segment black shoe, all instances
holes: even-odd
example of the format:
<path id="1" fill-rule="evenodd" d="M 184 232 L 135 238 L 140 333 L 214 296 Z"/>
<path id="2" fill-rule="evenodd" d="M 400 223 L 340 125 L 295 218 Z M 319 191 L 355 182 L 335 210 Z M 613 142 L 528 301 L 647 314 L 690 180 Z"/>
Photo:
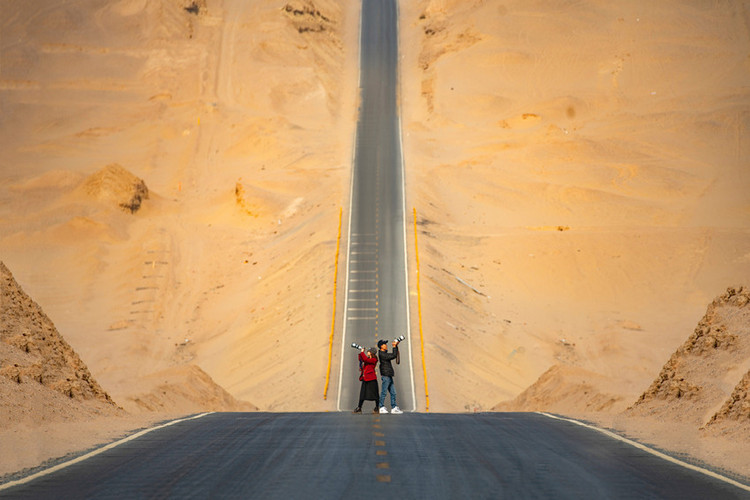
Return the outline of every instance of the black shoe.
<path id="1" fill-rule="evenodd" d="M 362 412 L 361 407 L 358 407 L 354 409 L 352 413 L 360 413 Z"/>
<path id="2" fill-rule="evenodd" d="M 374 414 L 379 414 L 379 408 L 376 407 L 373 411 Z"/>

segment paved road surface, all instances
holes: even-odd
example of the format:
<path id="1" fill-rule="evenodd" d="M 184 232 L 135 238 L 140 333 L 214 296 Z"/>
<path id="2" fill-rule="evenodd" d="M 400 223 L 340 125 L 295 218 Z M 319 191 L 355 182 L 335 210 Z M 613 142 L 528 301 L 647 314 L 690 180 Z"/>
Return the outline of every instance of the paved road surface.
<path id="1" fill-rule="evenodd" d="M 339 409 L 350 410 L 357 405 L 360 384 L 357 351 L 349 347 L 353 342 L 368 347 L 375 346 L 378 339 L 393 339 L 400 334 L 406 336 L 408 341 L 401 345 L 401 364 L 397 366 L 395 380 L 399 406 L 406 411 L 414 409 L 415 401 L 410 350 L 405 243 L 405 225 L 402 157 L 397 102 L 397 9 L 395 0 L 363 0 L 362 5 L 360 45 L 360 77 L 361 97 L 352 182 L 349 234 L 346 298 L 338 405 Z"/>
<path id="2" fill-rule="evenodd" d="M 570 499 L 633 498 L 714 499 L 750 498 L 749 492 L 660 459 L 624 443 L 578 425 L 537 414 L 453 414 L 355 415 L 338 412 L 303 414 L 235 413 L 212 414 L 166 427 L 50 475 L 0 493 L 0 498 L 265 498 L 277 499 L 344 498 L 517 499 L 530 498 Z"/>

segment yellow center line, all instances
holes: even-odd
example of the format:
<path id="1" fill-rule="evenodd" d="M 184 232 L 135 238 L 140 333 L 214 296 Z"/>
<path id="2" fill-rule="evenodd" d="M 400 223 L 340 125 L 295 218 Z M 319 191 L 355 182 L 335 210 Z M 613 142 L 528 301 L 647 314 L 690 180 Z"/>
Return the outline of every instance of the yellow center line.
<path id="1" fill-rule="evenodd" d="M 382 431 L 382 427 L 380 424 L 380 418 L 379 416 L 373 419 L 373 436 L 377 438 L 384 438 L 386 434 Z M 376 474 L 376 481 L 383 483 L 391 483 L 392 481 L 391 475 L 387 474 Z M 390 469 L 390 465 L 389 462 L 381 461 L 377 461 L 375 464 L 376 470 Z M 374 440 L 374 445 L 381 448 L 386 446 L 386 443 L 384 439 Z M 376 449 L 376 456 L 380 457 L 384 457 L 388 455 L 387 451 L 383 449 Z"/>

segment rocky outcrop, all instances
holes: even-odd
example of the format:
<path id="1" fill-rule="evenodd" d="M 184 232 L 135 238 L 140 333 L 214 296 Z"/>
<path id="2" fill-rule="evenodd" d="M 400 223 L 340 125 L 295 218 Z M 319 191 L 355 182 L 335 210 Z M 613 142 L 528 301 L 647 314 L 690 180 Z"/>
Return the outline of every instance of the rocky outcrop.
<path id="1" fill-rule="evenodd" d="M 5 377 L 19 384 L 32 383 L 40 384 L 72 399 L 81 400 L 98 400 L 115 405 L 109 395 L 100 387 L 78 355 L 59 333 L 52 322 L 41 309 L 20 287 L 7 267 L 0 261 L 0 342 L 4 344 L 0 352 L 0 375 Z"/>
<path id="2" fill-rule="evenodd" d="M 287 3 L 282 10 L 290 19 L 299 33 L 309 33 L 307 32 L 317 33 L 324 32 L 330 29 L 332 25 L 332 21 L 329 17 L 322 13 L 318 7 L 311 0 L 298 0 Z"/>
<path id="3" fill-rule="evenodd" d="M 717 413 L 713 415 L 707 424 L 706 428 L 733 421 L 742 422 L 750 426 L 750 370 L 743 377 L 735 388 L 730 396 L 725 402 Z"/>
<path id="4" fill-rule="evenodd" d="M 141 208 L 143 201 L 149 199 L 149 191 L 143 179 L 139 178 L 118 164 L 110 164 L 86 179 L 80 189 L 88 196 L 107 203 L 115 204 L 124 210 L 135 213 Z"/>
<path id="5" fill-rule="evenodd" d="M 743 409 L 743 400 L 747 403 L 747 374 L 731 393 L 733 385 L 725 383 L 739 367 L 747 367 L 750 361 L 750 290 L 743 287 L 732 287 L 712 302 L 693 333 L 687 340 L 669 359 L 656 379 L 628 411 L 633 414 L 661 416 L 676 420 L 692 422 L 698 425 L 705 424 L 710 417 L 712 421 L 718 418 L 733 418 L 750 410 Z M 715 411 L 723 403 L 722 410 Z"/>

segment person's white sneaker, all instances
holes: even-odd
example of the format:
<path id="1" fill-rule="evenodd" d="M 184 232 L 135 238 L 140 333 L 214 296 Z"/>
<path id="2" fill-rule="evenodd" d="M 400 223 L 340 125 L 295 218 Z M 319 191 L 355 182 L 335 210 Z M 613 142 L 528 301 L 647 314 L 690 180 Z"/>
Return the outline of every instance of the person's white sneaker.
<path id="1" fill-rule="evenodd" d="M 386 407 L 380 407 L 380 411 L 379 409 L 380 414 L 387 414 L 389 413 Z"/>
<path id="2" fill-rule="evenodd" d="M 398 406 L 396 406 L 392 408 L 391 413 L 394 414 L 401 414 L 403 413 Z"/>

